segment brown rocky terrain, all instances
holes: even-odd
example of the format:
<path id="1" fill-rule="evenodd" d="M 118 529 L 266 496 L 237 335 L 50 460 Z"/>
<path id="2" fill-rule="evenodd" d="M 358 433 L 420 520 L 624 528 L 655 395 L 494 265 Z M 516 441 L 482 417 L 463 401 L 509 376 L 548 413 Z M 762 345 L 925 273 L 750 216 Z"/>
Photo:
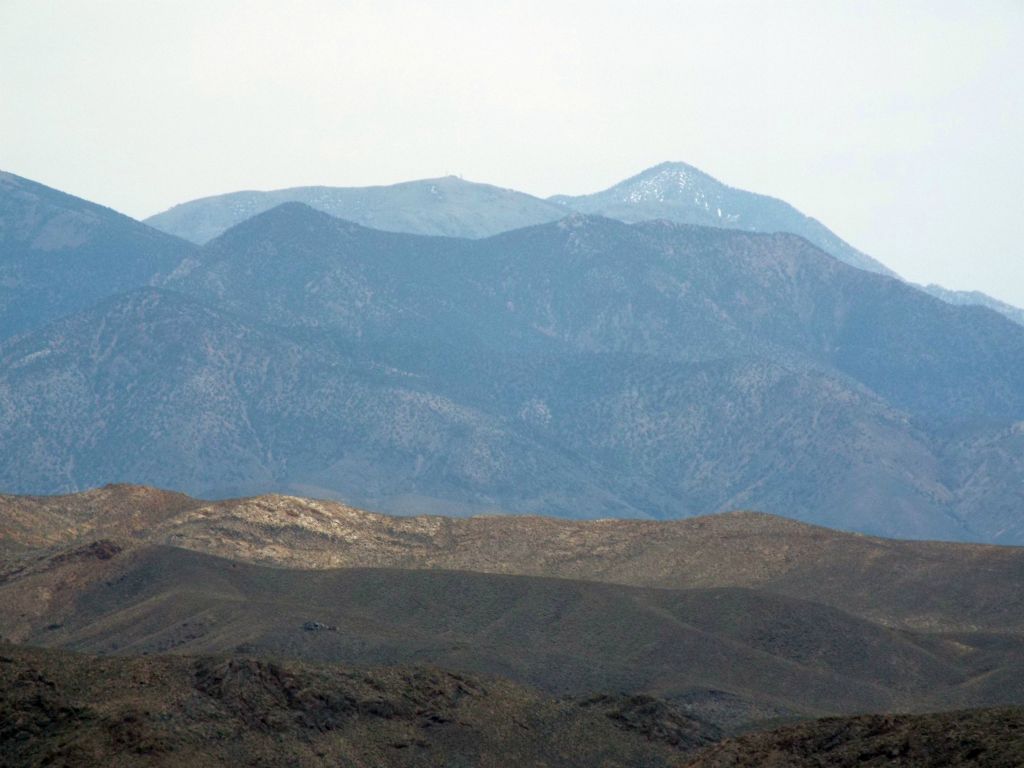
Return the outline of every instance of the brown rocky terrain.
<path id="1" fill-rule="evenodd" d="M 264 660 L 248 656 L 218 657 L 204 656 L 90 657 L 66 652 L 0 645 L 0 765 L 7 766 L 257 766 L 606 766 L 684 766 L 688 768 L 841 768 L 895 766 L 902 768 L 1017 768 L 1024 759 L 1024 708 L 1009 708 L 912 715 L 867 715 L 809 721 L 721 741 L 718 729 L 658 699 L 636 695 L 554 699 L 505 681 L 447 672 L 429 667 L 353 668 Z"/>
<path id="2" fill-rule="evenodd" d="M 663 703 L 641 697 L 607 697 L 582 700 L 554 699 L 504 681 L 455 674 L 427 667 L 360 669 L 261 660 L 248 657 L 171 657 L 100 658 L 0 645 L 0 766 L 206 766 L 211 765 L 314 766 L 330 765 L 363 766 L 670 766 L 718 736 L 716 729 Z"/>
<path id="3" fill-rule="evenodd" d="M 924 633 L 888 628 L 822 604 L 748 588 L 642 588 L 597 582 L 459 571 L 361 568 L 307 570 L 242 563 L 180 548 L 105 541 L 26 558 L 0 580 L 0 633 L 14 642 L 107 654 L 226 653 L 238 650 L 262 656 L 364 665 L 426 663 L 470 673 L 498 675 L 557 694 L 590 695 L 611 691 L 637 692 L 696 704 L 724 696 L 736 701 L 722 721 L 751 722 L 775 714 L 821 715 L 897 709 L 912 710 L 1024 703 L 1024 637 L 1007 632 Z"/>
<path id="4" fill-rule="evenodd" d="M 1016 708 L 966 711 L 920 715 L 869 715 L 847 718 L 830 718 L 752 734 L 711 747 L 686 764 L 686 768 L 907 768 L 1016 768 L 1024 764 L 1024 710 Z"/>
<path id="5" fill-rule="evenodd" d="M 1024 635 L 1021 609 L 1024 557 L 1016 548 L 877 539 L 746 511 L 678 521 L 571 521 L 528 516 L 388 517 L 333 502 L 274 495 L 213 502 L 142 486 L 113 485 L 69 496 L 0 496 L 0 636 L 20 644 L 5 652 L 0 740 L 10 765 L 176 765 L 184 762 L 313 765 L 325 759 L 355 765 L 501 765 L 501 755 L 532 765 L 785 765 L 846 766 L 896 757 L 911 765 L 1006 765 L 1017 744 L 1005 731 L 1015 712 L 864 718 L 859 712 L 919 712 L 1024 704 Z M 849 715 L 745 735 L 696 754 L 709 740 L 769 727 L 780 720 Z M 505 726 L 529 712 L 539 721 L 528 733 Z M 365 702 L 371 691 L 384 691 L 386 718 Z M 963 736 L 924 748 L 939 731 Z M 462 684 L 483 693 L 448 695 Z"/>

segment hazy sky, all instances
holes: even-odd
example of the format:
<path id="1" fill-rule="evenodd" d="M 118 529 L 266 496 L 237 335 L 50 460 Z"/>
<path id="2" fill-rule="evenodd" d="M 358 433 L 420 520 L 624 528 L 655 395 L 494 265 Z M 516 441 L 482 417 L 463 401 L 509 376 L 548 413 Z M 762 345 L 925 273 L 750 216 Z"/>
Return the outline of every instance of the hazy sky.
<path id="1" fill-rule="evenodd" d="M 142 218 L 186 199 L 245 188 L 273 188 L 306 184 L 361 185 L 453 174 L 542 195 L 595 191 L 663 160 L 685 160 L 727 183 L 784 198 L 910 279 L 980 290 L 1024 306 L 1024 1 L 905 2 L 598 2 L 345 2 L 174 0 L 0 0 L 0 167 Z"/>

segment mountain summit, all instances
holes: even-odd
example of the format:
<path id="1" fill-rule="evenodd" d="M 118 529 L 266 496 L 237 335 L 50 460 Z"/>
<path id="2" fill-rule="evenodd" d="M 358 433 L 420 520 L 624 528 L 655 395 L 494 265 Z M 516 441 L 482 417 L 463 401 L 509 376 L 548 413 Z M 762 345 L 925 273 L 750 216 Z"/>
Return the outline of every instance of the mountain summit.
<path id="1" fill-rule="evenodd" d="M 845 263 L 865 270 L 893 276 L 893 272 L 879 262 L 849 245 L 815 219 L 805 215 L 784 201 L 727 186 L 699 169 L 682 162 L 666 162 L 648 169 L 601 192 L 579 196 L 554 196 L 551 201 L 580 212 L 599 214 L 629 222 L 656 219 L 666 219 L 682 223 L 759 232 L 788 232 L 799 235 Z"/>

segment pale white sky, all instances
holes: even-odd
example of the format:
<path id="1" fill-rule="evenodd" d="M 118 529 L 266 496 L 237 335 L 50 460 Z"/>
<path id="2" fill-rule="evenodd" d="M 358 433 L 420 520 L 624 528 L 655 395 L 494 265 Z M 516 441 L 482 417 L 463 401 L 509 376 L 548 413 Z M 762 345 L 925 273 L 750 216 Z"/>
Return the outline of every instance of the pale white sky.
<path id="1" fill-rule="evenodd" d="M 376 184 L 452 173 L 541 195 L 595 191 L 663 160 L 684 160 L 735 186 L 782 197 L 910 279 L 980 290 L 1024 306 L 1024 2 L 1020 0 L 861 2 L 600 1 L 476 2 L 141 0 L 0 0 L 0 167 L 140 217 L 199 196 L 246 188 Z"/>

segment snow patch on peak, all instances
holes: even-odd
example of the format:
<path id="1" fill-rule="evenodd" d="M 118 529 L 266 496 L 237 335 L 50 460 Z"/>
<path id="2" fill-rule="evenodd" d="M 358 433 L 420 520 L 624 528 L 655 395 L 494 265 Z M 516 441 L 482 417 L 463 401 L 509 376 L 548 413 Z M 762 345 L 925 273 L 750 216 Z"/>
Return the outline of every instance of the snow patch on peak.
<path id="1" fill-rule="evenodd" d="M 637 203 L 652 201 L 664 202 L 666 194 L 685 190 L 692 185 L 691 175 L 685 168 L 671 167 L 662 170 L 650 176 L 641 179 L 626 189 L 623 201 L 631 203 Z"/>
<path id="2" fill-rule="evenodd" d="M 636 205 L 652 202 L 663 203 L 668 200 L 679 201 L 692 201 L 693 206 L 709 212 L 715 211 L 719 219 L 728 219 L 729 216 L 721 211 L 721 192 L 712 185 L 708 185 L 700 173 L 689 167 L 682 164 L 667 163 L 652 169 L 648 174 L 640 176 L 621 190 L 620 201 Z"/>

